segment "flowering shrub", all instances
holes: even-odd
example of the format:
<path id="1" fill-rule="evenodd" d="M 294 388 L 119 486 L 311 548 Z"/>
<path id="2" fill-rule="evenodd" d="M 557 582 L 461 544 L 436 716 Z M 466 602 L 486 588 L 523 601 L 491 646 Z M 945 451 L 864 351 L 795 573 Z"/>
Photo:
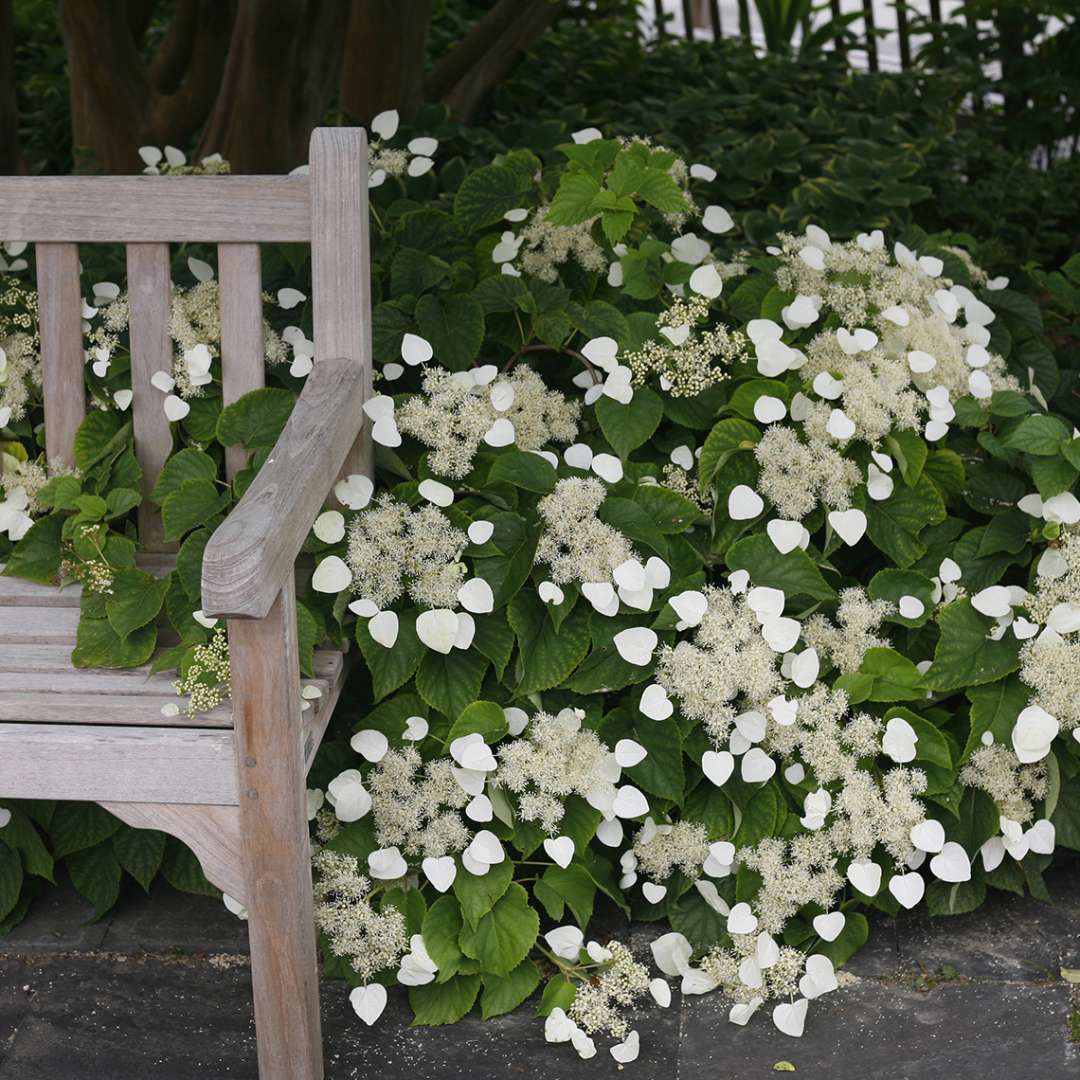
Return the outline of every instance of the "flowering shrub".
<path id="1" fill-rule="evenodd" d="M 631 1007 L 671 1002 L 671 978 L 687 993 L 723 992 L 739 1025 L 765 1005 L 780 1032 L 801 1035 L 810 1001 L 838 987 L 837 969 L 867 940 L 869 911 L 894 914 L 924 901 L 934 915 L 974 910 L 991 887 L 1045 896 L 1042 876 L 1057 842 L 1080 849 L 1080 596 L 1080 439 L 1050 408 L 1060 380 L 1033 303 L 977 268 L 967 252 L 912 230 L 897 238 L 873 230 L 839 243 L 813 224 L 751 248 L 710 193 L 723 189 L 715 171 L 643 139 L 605 139 L 588 128 L 543 158 L 519 149 L 476 171 L 389 175 L 374 193 L 376 395 L 364 407 L 378 449 L 376 480 L 345 478 L 307 543 L 315 569 L 299 606 L 302 665 L 318 641 L 355 639 L 361 659 L 309 780 L 318 919 L 329 971 L 350 981 L 357 1016 L 375 1023 L 391 983 L 407 986 L 418 1023 L 452 1023 L 479 1003 L 485 1018 L 516 1008 L 540 986 L 546 1036 L 591 1057 L 603 1039 L 619 1063 L 638 1056 Z M 201 547 L 272 447 L 313 356 L 302 266 L 288 250 L 268 272 L 267 387 L 222 410 L 212 267 L 196 259 L 174 298 L 175 367 L 153 381 L 178 442 L 153 495 L 180 550 L 176 570 L 160 583 L 132 565 L 138 483 L 124 412 L 129 403 L 123 292 L 98 285 L 87 313 L 92 411 L 78 438 L 78 474 L 45 478 L 28 414 L 8 418 L 21 453 L 6 459 L 0 525 L 9 535 L 8 572 L 85 584 L 76 664 L 140 664 L 156 653 L 154 618 L 163 610 L 181 640 L 154 661 L 175 668 L 188 707 L 207 707 L 227 692 L 227 642 L 198 608 Z M 650 959 L 588 933 L 599 906 L 659 924 Z M 231 488 L 219 479 L 224 446 L 254 452 Z"/>

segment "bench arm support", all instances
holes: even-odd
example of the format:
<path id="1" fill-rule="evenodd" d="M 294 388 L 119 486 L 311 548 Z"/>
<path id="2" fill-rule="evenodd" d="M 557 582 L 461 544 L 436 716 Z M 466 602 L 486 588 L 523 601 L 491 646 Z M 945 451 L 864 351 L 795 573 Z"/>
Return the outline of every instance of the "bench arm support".
<path id="1" fill-rule="evenodd" d="M 307 534 L 364 422 L 363 410 L 365 370 L 355 359 L 337 358 L 317 361 L 270 456 L 227 519 L 215 530 L 204 552 L 202 568 L 202 608 L 209 617 L 263 619 L 288 581 Z"/>

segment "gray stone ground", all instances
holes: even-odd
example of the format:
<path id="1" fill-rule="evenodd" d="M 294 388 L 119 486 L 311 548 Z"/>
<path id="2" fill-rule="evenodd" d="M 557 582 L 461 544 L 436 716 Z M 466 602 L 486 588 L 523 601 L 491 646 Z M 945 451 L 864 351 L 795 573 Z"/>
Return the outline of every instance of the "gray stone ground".
<path id="1" fill-rule="evenodd" d="M 853 984 L 812 1005 L 805 1036 L 797 1041 L 779 1034 L 763 1012 L 745 1029 L 726 1023 L 726 1011 L 715 996 L 675 999 L 670 1009 L 648 1008 L 639 1019 L 643 1051 L 623 1075 L 644 1080 L 751 1080 L 773 1075 L 777 1061 L 790 1061 L 805 1080 L 1055 1080 L 1080 1077 L 1080 1044 L 1070 1040 L 1070 1022 L 1080 1026 L 1080 1002 L 1060 976 L 1061 966 L 1080 968 L 1080 861 L 1069 861 L 1048 875 L 1055 905 L 999 895 L 976 915 L 931 922 L 921 915 L 877 922 L 867 947 L 852 961 Z M 257 1077 L 244 928 L 213 901 L 161 890 L 149 901 L 129 895 L 115 914 L 96 924 L 85 924 L 90 911 L 71 891 L 57 890 L 37 905 L 31 918 L 0 944 L 0 1080 L 209 1080 Z M 531 1008 L 484 1024 L 475 1016 L 451 1028 L 409 1029 L 407 1003 L 398 992 L 375 1029 L 367 1030 L 352 1015 L 340 984 L 323 984 L 323 1010 L 328 1080 L 370 1077 L 380 1080 L 492 1080 L 515 1077 L 588 1078 L 614 1076 L 620 1071 L 605 1050 L 585 1064 L 568 1048 L 547 1046 Z M 656 928 L 636 927 L 635 946 L 644 951 Z"/>

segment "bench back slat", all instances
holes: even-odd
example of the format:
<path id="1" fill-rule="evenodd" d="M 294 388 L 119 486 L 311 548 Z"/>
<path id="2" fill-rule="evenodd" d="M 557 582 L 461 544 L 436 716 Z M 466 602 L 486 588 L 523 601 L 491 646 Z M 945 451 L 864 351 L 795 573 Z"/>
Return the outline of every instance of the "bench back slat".
<path id="1" fill-rule="evenodd" d="M 74 467 L 74 436 L 85 416 L 86 408 L 81 298 L 78 249 L 74 243 L 58 243 L 41 243 L 36 246 L 40 341 L 43 360 L 43 390 L 45 414 L 46 456 L 50 464 Z"/>
<path id="2" fill-rule="evenodd" d="M 265 383 L 260 248 L 255 244 L 225 243 L 218 246 L 219 305 L 220 309 L 223 403 L 227 406 L 250 391 L 263 387 Z M 246 462 L 248 455 L 240 446 L 226 448 L 226 470 L 230 481 Z"/>
<path id="3" fill-rule="evenodd" d="M 156 372 L 173 373 L 173 346 L 169 331 L 171 312 L 171 281 L 169 244 L 155 243 L 131 243 L 127 247 L 127 269 L 130 317 L 129 328 L 131 352 L 132 406 L 136 453 L 142 472 L 142 502 L 138 509 L 140 546 L 150 551 L 167 549 L 160 513 L 150 496 L 161 470 L 173 447 L 173 438 L 164 409 L 165 395 L 150 382 Z"/>

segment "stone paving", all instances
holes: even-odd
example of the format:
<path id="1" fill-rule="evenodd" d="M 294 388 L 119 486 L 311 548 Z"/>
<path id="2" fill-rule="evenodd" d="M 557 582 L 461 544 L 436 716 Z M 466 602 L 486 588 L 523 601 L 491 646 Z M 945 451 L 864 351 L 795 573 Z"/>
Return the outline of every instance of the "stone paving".
<path id="1" fill-rule="evenodd" d="M 1054 905 L 996 894 L 986 908 L 971 916 L 932 921 L 920 915 L 876 922 L 868 945 L 850 964 L 854 983 L 812 1005 L 803 1039 L 785 1038 L 762 1012 L 746 1029 L 726 1023 L 726 1010 L 715 995 L 674 1000 L 670 1009 L 648 1008 L 639 1019 L 643 1053 L 636 1062 L 621 1069 L 604 1050 L 585 1064 L 566 1046 L 549 1047 L 530 1008 L 483 1024 L 476 1015 L 453 1027 L 410 1029 L 405 994 L 393 991 L 388 1009 L 374 1029 L 367 1029 L 352 1015 L 341 984 L 323 983 L 323 1010 L 328 1080 L 375 1077 L 379 1080 L 499 1080 L 521 1076 L 581 1080 L 618 1075 L 647 1080 L 752 1080 L 774 1075 L 776 1062 L 788 1061 L 808 1080 L 1080 1080 L 1080 998 L 1060 976 L 1061 967 L 1080 968 L 1080 860 L 1068 860 L 1047 875 Z M 255 1049 L 249 994 L 245 929 L 215 901 L 159 890 L 150 901 L 130 894 L 111 917 L 88 925 L 89 908 L 71 892 L 60 888 L 38 902 L 30 919 L 0 943 L 0 1080 L 256 1080 Z M 643 953 L 657 929 L 641 925 L 632 931 L 633 945 Z"/>

